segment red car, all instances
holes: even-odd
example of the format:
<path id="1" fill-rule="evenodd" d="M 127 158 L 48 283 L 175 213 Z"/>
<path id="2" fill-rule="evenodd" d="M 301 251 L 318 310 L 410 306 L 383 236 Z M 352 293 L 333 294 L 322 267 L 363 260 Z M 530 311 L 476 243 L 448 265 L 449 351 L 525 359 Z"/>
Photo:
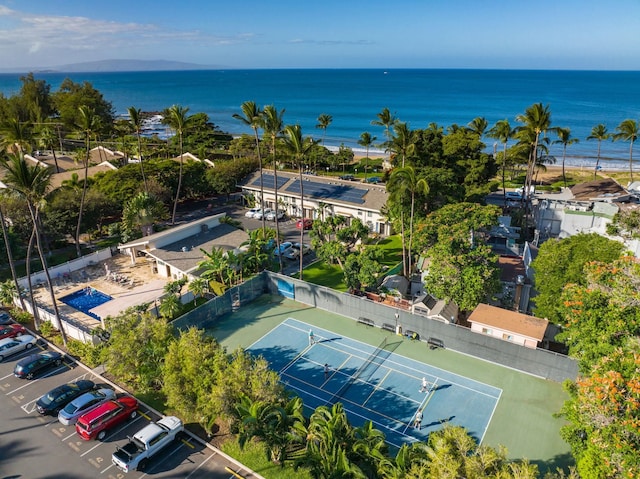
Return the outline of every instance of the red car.
<path id="1" fill-rule="evenodd" d="M 22 325 L 16 324 L 9 324 L 7 325 L 0 326 L 0 339 L 11 338 L 22 335 L 27 333 L 26 329 Z"/>
<path id="2" fill-rule="evenodd" d="M 308 230 L 312 228 L 313 224 L 313 220 L 308 218 L 303 218 L 305 219 L 298 219 L 296 223 L 296 228 L 299 229 L 305 228 L 303 229 Z"/>
<path id="3" fill-rule="evenodd" d="M 138 402 L 136 399 L 130 396 L 123 396 L 123 397 L 105 402 L 104 404 L 79 417 L 76 423 L 76 430 L 82 439 L 87 440 L 97 439 L 102 440 L 106 437 L 108 430 L 118 425 L 128 419 L 132 419 L 137 416 Z"/>

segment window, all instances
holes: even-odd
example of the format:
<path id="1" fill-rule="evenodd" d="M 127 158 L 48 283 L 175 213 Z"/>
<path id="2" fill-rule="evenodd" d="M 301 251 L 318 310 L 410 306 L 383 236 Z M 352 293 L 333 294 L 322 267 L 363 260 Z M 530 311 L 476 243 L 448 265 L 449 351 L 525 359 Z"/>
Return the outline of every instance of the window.
<path id="1" fill-rule="evenodd" d="M 367 217 L 370 218 L 372 217 L 372 212 L 370 211 L 368 212 L 367 213 Z"/>
<path id="2" fill-rule="evenodd" d="M 482 333 L 484 334 L 491 335 L 492 333 L 492 329 L 486 328 L 483 327 L 482 329 Z"/>
<path id="3" fill-rule="evenodd" d="M 513 336 L 509 334 L 505 333 L 504 333 L 502 337 L 502 339 L 509 341 L 513 341 Z"/>

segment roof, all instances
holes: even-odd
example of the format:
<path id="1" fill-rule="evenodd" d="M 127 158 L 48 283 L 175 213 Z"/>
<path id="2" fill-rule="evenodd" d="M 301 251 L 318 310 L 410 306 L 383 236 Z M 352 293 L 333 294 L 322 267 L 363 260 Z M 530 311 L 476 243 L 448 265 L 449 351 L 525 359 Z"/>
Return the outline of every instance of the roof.
<path id="1" fill-rule="evenodd" d="M 399 275 L 390 275 L 385 277 L 382 283 L 382 286 L 390 290 L 396 290 L 403 295 L 407 294 L 409 284 L 409 280 L 403 276 Z"/>
<path id="2" fill-rule="evenodd" d="M 124 153 L 117 151 L 113 151 L 102 146 L 98 146 L 90 150 L 90 155 L 89 159 L 90 163 L 94 163 L 98 164 L 107 161 L 111 161 L 115 160 L 120 161 L 125 157 Z"/>
<path id="3" fill-rule="evenodd" d="M 575 199 L 581 201 L 590 201 L 595 199 L 599 199 L 603 201 L 609 200 L 628 195 L 627 191 L 613 179 L 605 178 L 606 179 L 597 180 L 578 184 L 570 188 L 571 191 Z"/>
<path id="4" fill-rule="evenodd" d="M 335 177 L 311 175 L 303 174 L 305 198 L 315 201 L 320 201 L 337 205 L 341 205 L 379 212 L 386 203 L 388 196 L 385 185 L 370 184 L 339 179 Z M 278 172 L 278 195 L 300 197 L 299 177 L 298 173 Z M 260 192 L 260 173 L 255 171 L 238 184 L 244 189 Z M 275 183 L 273 174 L 265 170 L 263 174 L 263 186 L 265 191 L 273 192 Z"/>
<path id="5" fill-rule="evenodd" d="M 498 266 L 500 270 L 500 281 L 507 282 L 516 282 L 517 277 L 520 276 L 526 277 L 526 272 L 522 258 L 513 256 L 499 256 L 498 261 Z"/>
<path id="6" fill-rule="evenodd" d="M 60 173 L 55 173 L 51 175 L 51 184 L 52 188 L 57 188 L 61 186 L 64 181 L 71 180 L 74 174 L 78 174 L 78 181 L 83 181 L 85 176 L 85 171 L 83 167 L 78 169 L 64 171 Z M 107 161 L 105 161 L 97 165 L 91 166 L 87 168 L 87 175 L 89 178 L 98 173 L 111 171 L 117 169 L 115 166 Z"/>
<path id="7" fill-rule="evenodd" d="M 478 304 L 467 320 L 471 323 L 475 323 L 511 332 L 538 341 L 542 341 L 548 324 L 548 320 L 535 317 L 485 304 Z"/>
<path id="8" fill-rule="evenodd" d="M 198 263 L 204 260 L 204 255 L 201 249 L 209 252 L 214 248 L 221 248 L 226 251 L 233 250 L 239 248 L 242 243 L 248 240 L 248 234 L 244 231 L 225 223 L 221 223 L 215 227 L 172 243 L 147 251 L 147 254 L 165 262 L 184 273 L 192 272 L 197 269 Z"/>

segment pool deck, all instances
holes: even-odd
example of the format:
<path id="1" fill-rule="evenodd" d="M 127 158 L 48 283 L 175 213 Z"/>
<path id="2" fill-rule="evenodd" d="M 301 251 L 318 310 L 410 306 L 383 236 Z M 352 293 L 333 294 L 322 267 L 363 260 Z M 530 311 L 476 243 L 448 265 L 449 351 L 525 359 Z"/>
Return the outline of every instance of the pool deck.
<path id="1" fill-rule="evenodd" d="M 101 326 L 101 322 L 80 311 L 62 302 L 60 298 L 89 287 L 93 288 L 114 298 L 90 311 L 102 318 L 116 315 L 130 307 L 145 303 L 152 303 L 163 294 L 164 285 L 168 282 L 168 278 L 162 278 L 153 272 L 150 264 L 139 260 L 136 265 L 131 264 L 129 257 L 125 255 L 117 255 L 99 263 L 91 266 L 82 271 L 73 272 L 69 278 L 52 278 L 59 311 L 61 315 L 92 328 Z M 43 285 L 34 290 L 37 302 L 51 309 L 53 305 L 47 288 Z M 113 273 L 127 280 L 120 282 L 113 280 Z M 107 276 L 107 269 L 111 275 Z"/>

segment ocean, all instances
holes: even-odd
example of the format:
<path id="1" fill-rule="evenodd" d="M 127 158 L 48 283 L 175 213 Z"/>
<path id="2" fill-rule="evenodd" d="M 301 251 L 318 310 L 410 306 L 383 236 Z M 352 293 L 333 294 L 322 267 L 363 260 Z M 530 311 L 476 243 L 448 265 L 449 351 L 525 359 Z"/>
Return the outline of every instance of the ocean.
<path id="1" fill-rule="evenodd" d="M 129 105 L 147 111 L 159 111 L 174 104 L 190 107 L 190 113 L 205 112 L 218 127 L 232 134 L 252 132 L 232 117 L 246 100 L 252 100 L 263 106 L 269 104 L 285 110 L 284 124 L 300 124 L 305 135 L 322 140 L 324 132 L 316 127 L 318 115 L 326 113 L 334 118 L 326 131 L 325 144 L 334 147 L 343 144 L 361 152 L 357 142 L 362 132 L 369 131 L 381 143 L 384 139 L 384 129 L 370 124 L 385 106 L 401 121 L 407 122 L 411 128 L 424 128 L 433 122 L 445 128 L 452 124 L 465 125 L 478 116 L 486 117 L 491 127 L 497 120 L 507 119 L 516 127 L 515 117 L 536 102 L 550 105 L 552 126 L 568 127 L 579 143 L 567 147 L 568 164 L 591 167 L 595 161 L 598 141 L 585 141 L 594 125 L 604 123 L 612 133 L 619 122 L 629 118 L 640 122 L 640 72 L 577 71 L 471 70 L 429 70 L 305 69 L 301 70 L 236 70 L 96 73 L 37 73 L 35 78 L 47 80 L 54 92 L 67 76 L 76 82 L 88 81 L 110 101 L 118 114 L 124 114 Z M 604 168 L 624 168 L 628 166 L 629 142 L 603 142 L 602 153 Z M 1 74 L 0 91 L 7 97 L 20 89 L 20 74 Z M 561 162 L 562 149 L 561 145 L 550 145 L 550 153 Z M 494 139 L 485 138 L 488 152 L 493 149 Z"/>

